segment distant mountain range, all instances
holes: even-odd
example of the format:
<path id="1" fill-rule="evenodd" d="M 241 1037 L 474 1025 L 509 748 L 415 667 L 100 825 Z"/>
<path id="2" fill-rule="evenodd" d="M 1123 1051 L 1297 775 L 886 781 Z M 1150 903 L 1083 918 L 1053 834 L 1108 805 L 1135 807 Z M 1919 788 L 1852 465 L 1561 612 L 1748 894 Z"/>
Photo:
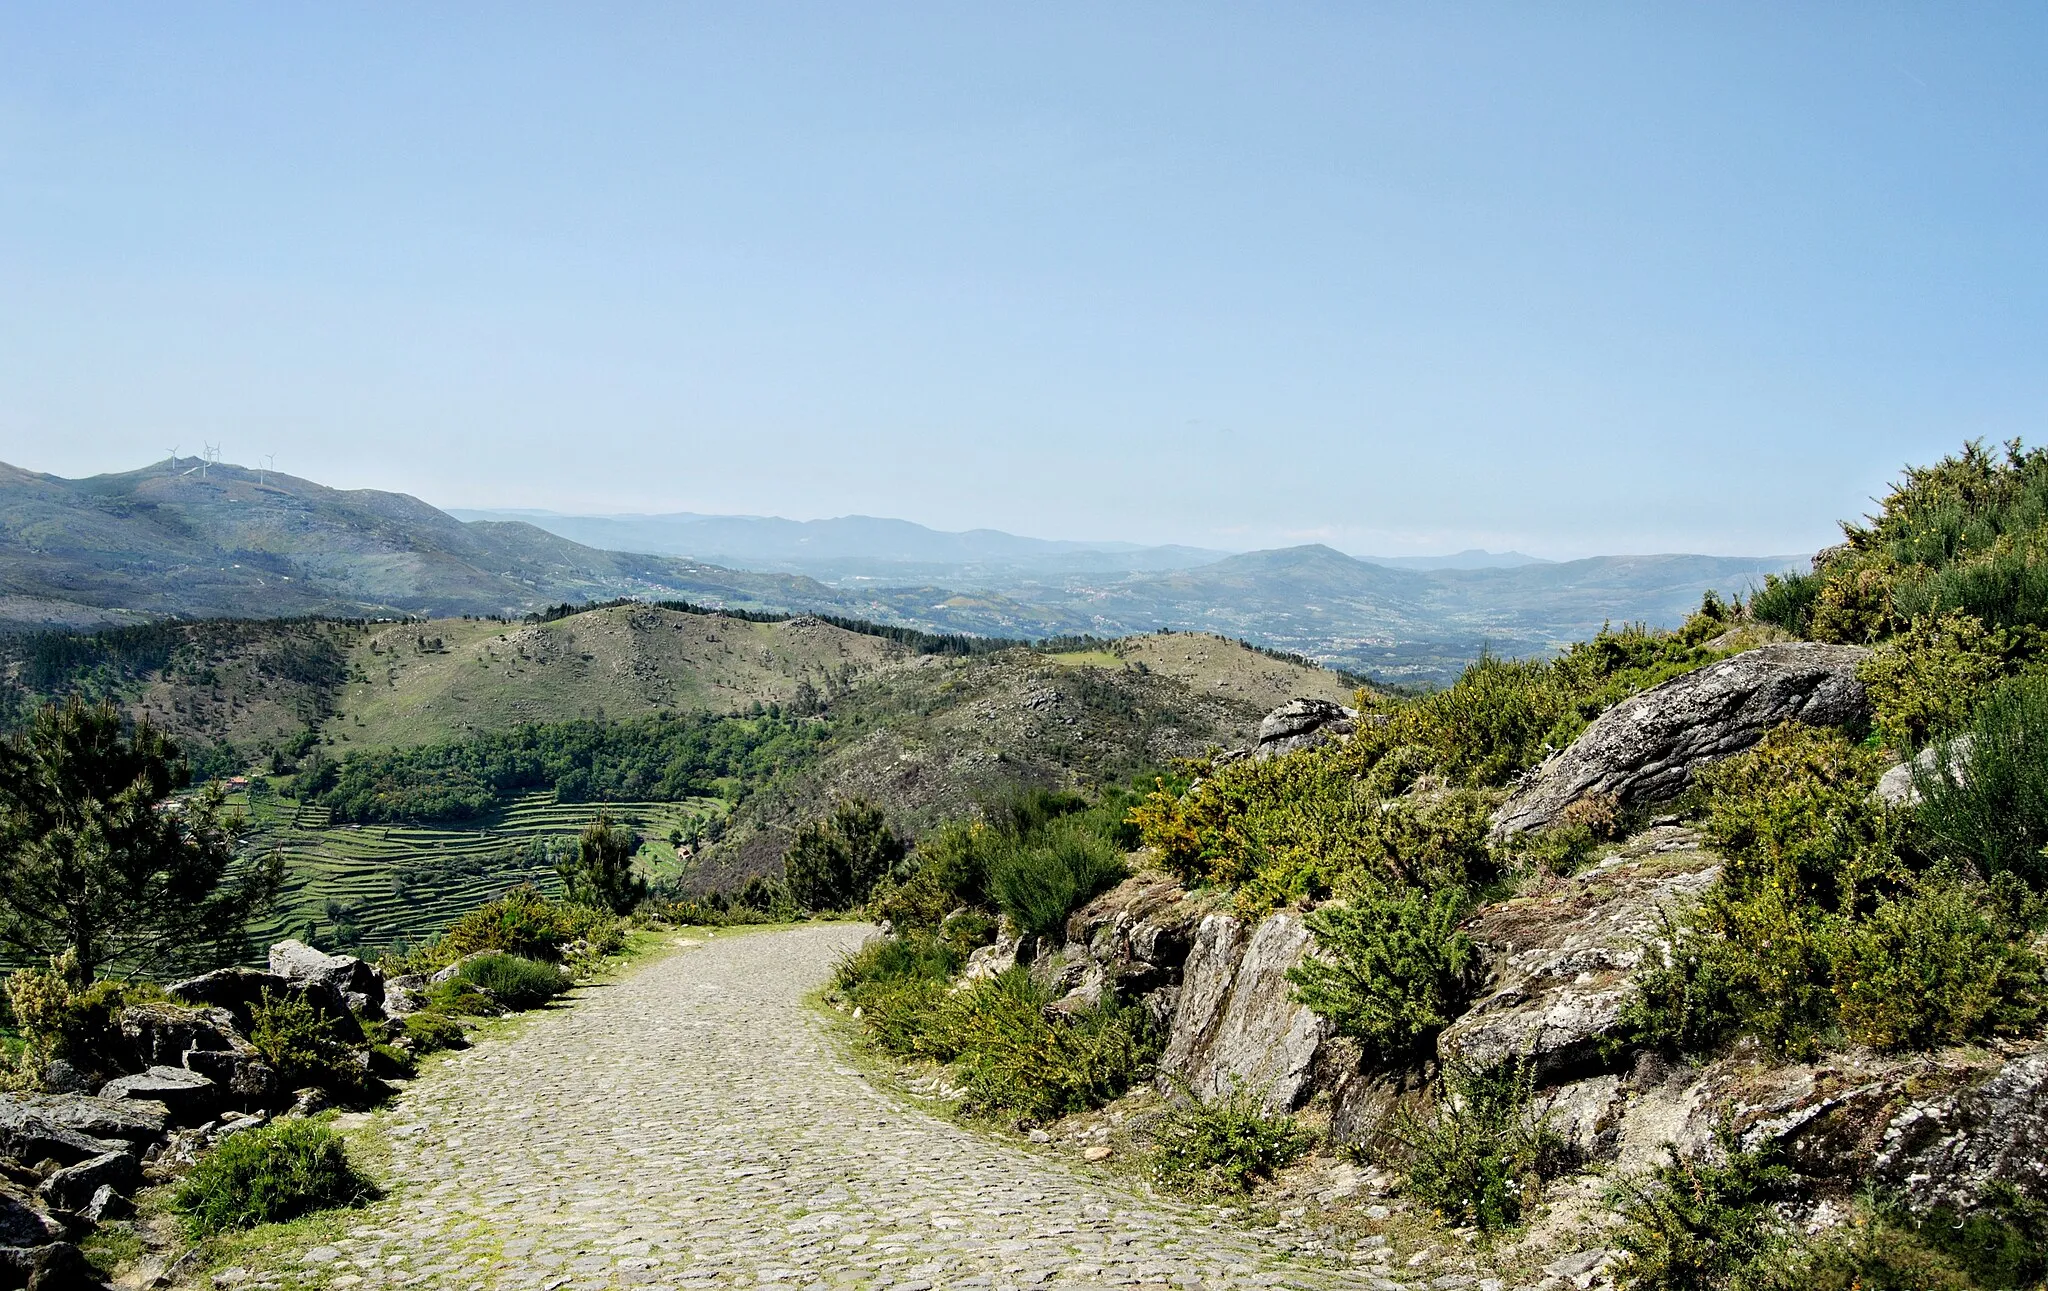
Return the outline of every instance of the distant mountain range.
<path id="1" fill-rule="evenodd" d="M 992 529 L 946 532 L 903 520 L 853 515 L 805 522 L 773 517 L 681 513 L 588 516 L 529 509 L 478 510 L 450 508 L 447 513 L 466 522 L 523 522 L 577 542 L 602 549 L 682 556 L 724 565 L 805 573 L 829 581 L 871 581 L 877 579 L 936 579 L 960 587 L 994 586 L 1020 579 L 1113 573 L 1161 572 L 1199 567 L 1238 553 L 1178 545 L 1146 545 L 1114 541 L 1065 541 L 1022 537 Z M 1367 563 L 1418 570 L 1504 568 L 1544 562 L 1518 552 L 1496 553 L 1472 549 L 1445 556 L 1362 557 Z"/>
<path id="2" fill-rule="evenodd" d="M 1317 545 L 1227 555 L 1191 548 L 1041 541 L 987 530 L 951 535 L 902 521 L 856 517 L 806 522 L 738 516 L 573 517 L 443 512 L 405 494 L 336 490 L 293 477 L 182 458 L 137 471 L 72 481 L 0 464 L 0 629 L 100 625 L 167 616 L 521 614 L 550 603 L 618 598 L 683 599 L 731 607 L 831 613 L 949 631 L 1030 638 L 1085 633 L 1112 637 L 1164 628 L 1212 630 L 1394 679 L 1445 680 L 1484 647 L 1506 654 L 1542 653 L 1597 630 L 1603 621 L 1676 624 L 1709 586 L 1733 594 L 1804 558 L 1730 558 L 1692 555 L 1614 556 L 1556 563 L 1480 552 L 1372 563 Z"/>

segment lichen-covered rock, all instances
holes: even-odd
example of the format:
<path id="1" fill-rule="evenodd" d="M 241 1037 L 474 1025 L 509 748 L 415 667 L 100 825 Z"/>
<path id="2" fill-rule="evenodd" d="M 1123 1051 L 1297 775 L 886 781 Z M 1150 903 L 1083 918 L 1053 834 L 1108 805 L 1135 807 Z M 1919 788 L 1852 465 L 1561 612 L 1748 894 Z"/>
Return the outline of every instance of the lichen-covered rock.
<path id="1" fill-rule="evenodd" d="M 1593 867 L 1523 895 L 1488 905 L 1469 929 L 1485 956 L 1488 978 L 1485 990 L 1438 1038 L 1439 1057 L 1488 1068 L 1514 1056 L 1534 1061 L 1537 1081 L 1551 1084 L 1604 1069 L 1621 1058 L 1604 1043 L 1632 995 L 1645 944 L 1661 935 L 1667 918 L 1676 916 L 1718 878 L 1719 864 L 1690 830 L 1666 826 L 1645 832 Z"/>
<path id="2" fill-rule="evenodd" d="M 189 1125 L 203 1122 L 219 1107 L 222 1089 L 204 1075 L 182 1068 L 154 1065 L 145 1072 L 116 1078 L 101 1088 L 99 1097 L 111 1099 L 137 1099 L 161 1104 L 167 1109 L 173 1123 Z"/>
<path id="3" fill-rule="evenodd" d="M 131 1191 L 140 1180 L 139 1164 L 134 1156 L 122 1151 L 104 1153 L 60 1169 L 45 1180 L 39 1192 L 52 1206 L 65 1211 L 80 1211 L 103 1186 L 118 1193 Z"/>
<path id="4" fill-rule="evenodd" d="M 337 993 L 351 1011 L 366 1012 L 373 1016 L 381 1015 L 384 992 L 382 975 L 373 966 L 354 956 L 330 955 L 297 940 L 287 940 L 271 946 L 268 959 L 270 971 L 295 985 L 321 984 Z"/>
<path id="5" fill-rule="evenodd" d="M 48 1159 L 67 1165 L 128 1146 L 125 1142 L 98 1138 L 60 1124 L 31 1107 L 13 1100 L 0 1102 L 0 1154 L 30 1165 Z"/>
<path id="6" fill-rule="evenodd" d="M 1293 699 L 1268 713 L 1260 724 L 1252 754 L 1255 759 L 1263 760 L 1299 750 L 1348 739 L 1357 729 L 1358 711 L 1329 700 L 1303 697 Z"/>
<path id="7" fill-rule="evenodd" d="M 49 1215 L 38 1202 L 4 1182 L 0 1182 L 0 1247 L 27 1248 L 43 1245 L 64 1236 L 63 1226 Z"/>
<path id="8" fill-rule="evenodd" d="M 132 1099 L 107 1099 L 87 1095 L 59 1094 L 22 1096 L 0 1095 L 0 1127 L 21 1116 L 34 1118 L 95 1139 L 146 1142 L 161 1137 L 168 1126 L 168 1111 L 162 1104 Z"/>
<path id="9" fill-rule="evenodd" d="M 1883 1127 L 1882 1142 L 1875 1155 L 1875 1178 L 1902 1191 L 1917 1208 L 1944 1205 L 1965 1210 L 1981 1202 L 1992 1183 L 2005 1183 L 2038 1200 L 2048 1200 L 2048 1053 L 2035 1051 L 2005 1062 L 1985 1079 L 1906 1106 Z"/>
<path id="10" fill-rule="evenodd" d="M 235 1016 L 238 1025 L 246 1030 L 249 1026 L 256 1006 L 266 992 L 274 996 L 283 996 L 289 989 L 290 983 L 280 974 L 245 968 L 224 968 L 165 986 L 165 992 L 171 999 L 190 1006 L 208 1006 L 225 1009 Z"/>
<path id="11" fill-rule="evenodd" d="M 1178 985 L 1198 924 L 1210 903 L 1192 898 L 1175 879 L 1155 871 L 1141 870 L 1115 887 L 1097 896 L 1068 919 L 1067 944 L 1084 948 L 1091 969 L 1079 988 L 1097 997 L 1107 988 L 1125 997 L 1143 997 Z"/>
<path id="12" fill-rule="evenodd" d="M 1850 725 L 1867 718 L 1870 704 L 1855 671 L 1869 651 L 1853 646 L 1796 643 L 1771 645 L 1751 650 L 1674 679 L 1626 699 L 1594 721 L 1571 746 L 1536 769 L 1493 817 L 1496 834 L 1505 835 L 1552 825 L 1569 805 L 1590 795 L 1607 795 L 1627 808 L 1663 801 L 1683 791 L 1694 768 L 1747 750 L 1769 730 L 1789 720 L 1820 726 Z"/>
<path id="13" fill-rule="evenodd" d="M 148 1003 L 128 1006 L 120 1012 L 119 1031 L 137 1066 L 183 1066 L 186 1055 L 195 1050 L 228 1051 L 248 1045 L 238 1032 L 233 1014 L 220 1007 L 183 1007 L 173 1004 Z"/>
<path id="14" fill-rule="evenodd" d="M 1876 789 L 1877 797 L 1889 805 L 1899 807 L 1917 806 L 1921 798 L 1917 782 L 1919 778 L 1945 772 L 1961 780 L 1962 766 L 1974 744 L 1971 736 L 1963 735 L 1944 745 L 1931 745 L 1910 760 L 1890 768 L 1881 776 Z"/>
<path id="15" fill-rule="evenodd" d="M 1277 1110 L 1296 1107 L 1309 1096 L 1319 1053 L 1335 1032 L 1328 1022 L 1293 1000 L 1287 973 L 1311 950 L 1311 936 L 1298 914 L 1283 912 L 1268 916 L 1247 931 L 1243 920 L 1228 914 L 1211 914 L 1201 919 L 1185 964 L 1182 983 L 1160 1069 L 1162 1079 L 1181 1079 L 1198 1097 L 1211 1098 L 1239 1087 L 1260 1092 L 1267 1105 Z"/>
<path id="16" fill-rule="evenodd" d="M 46 1244 L 30 1247 L 0 1246 L 0 1291 L 86 1291 L 104 1286 L 79 1248 L 68 1241 L 52 1241 Z"/>

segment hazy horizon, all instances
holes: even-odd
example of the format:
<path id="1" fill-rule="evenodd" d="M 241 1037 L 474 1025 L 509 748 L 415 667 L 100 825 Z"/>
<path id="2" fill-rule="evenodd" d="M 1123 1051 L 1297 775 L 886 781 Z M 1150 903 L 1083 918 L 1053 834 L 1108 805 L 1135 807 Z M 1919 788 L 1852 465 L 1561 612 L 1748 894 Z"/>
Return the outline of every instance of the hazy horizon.
<path id="1" fill-rule="evenodd" d="M 1902 465 L 2035 432 L 2048 405 L 2048 79 L 2048 13 L 2031 9 L 1381 10 L 1199 6 L 842 9 L 778 4 L 720 7 L 140 11 L 54 5 L 0 11 L 0 459 L 76 478 L 211 444 L 327 485 L 404 491 L 446 508 L 906 518 L 931 527 L 1241 550 L 1316 542 L 1368 554 L 1813 551 L 1872 506 Z"/>

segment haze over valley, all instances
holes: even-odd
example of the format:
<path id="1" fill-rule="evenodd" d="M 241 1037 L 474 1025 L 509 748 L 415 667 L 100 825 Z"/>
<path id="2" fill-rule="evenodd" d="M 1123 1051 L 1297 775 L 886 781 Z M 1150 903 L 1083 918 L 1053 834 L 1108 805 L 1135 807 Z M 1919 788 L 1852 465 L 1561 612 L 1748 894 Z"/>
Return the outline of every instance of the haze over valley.
<path id="1" fill-rule="evenodd" d="M 1121 636 L 1163 629 L 1213 631 L 1390 681 L 1446 683 L 1483 650 L 1509 656 L 1544 655 L 1609 623 L 1674 627 L 1711 588 L 1731 596 L 1805 563 L 1803 558 L 1625 554 L 1551 563 L 1509 552 L 1371 562 L 1319 544 L 1246 552 L 1023 538 L 991 530 L 944 534 L 906 521 L 855 517 L 809 523 L 743 516 L 581 517 L 443 511 L 409 495 L 335 489 L 285 474 L 189 458 L 77 481 L 0 465 L 0 534 L 11 554 L 0 570 L 0 619 L 18 628 L 125 623 L 157 618 L 306 614 L 357 616 L 522 615 L 551 604 L 631 597 L 766 611 L 823 613 L 989 637 Z"/>

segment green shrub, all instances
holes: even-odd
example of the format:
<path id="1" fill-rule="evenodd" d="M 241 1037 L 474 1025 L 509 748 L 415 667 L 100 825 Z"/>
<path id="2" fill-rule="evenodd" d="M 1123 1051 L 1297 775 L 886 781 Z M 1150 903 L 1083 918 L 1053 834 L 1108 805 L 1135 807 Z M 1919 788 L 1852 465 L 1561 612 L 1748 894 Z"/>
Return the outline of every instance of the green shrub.
<path id="1" fill-rule="evenodd" d="M 857 798 L 838 802 L 829 816 L 801 827 L 784 858 L 785 881 L 791 897 L 802 908 L 814 911 L 858 909 L 906 854 L 907 844 L 890 829 L 881 808 Z"/>
<path id="2" fill-rule="evenodd" d="M 1476 946 L 1458 927 L 1471 903 L 1462 889 L 1446 888 L 1430 894 L 1414 887 L 1391 892 L 1362 888 L 1342 904 L 1326 905 L 1308 914 L 1305 922 L 1317 941 L 1318 955 L 1305 958 L 1288 973 L 1295 999 L 1361 1042 L 1369 1059 L 1383 1063 L 1400 1062 L 1429 1042 L 1468 1001 L 1479 979 L 1480 959 Z"/>
<path id="3" fill-rule="evenodd" d="M 1478 885 L 1491 875 L 1492 858 L 1487 845 L 1489 799 L 1474 791 L 1441 792 L 1387 800 L 1375 795 L 1349 751 L 1327 746 L 1265 761 L 1243 760 L 1227 765 L 1184 796 L 1157 792 L 1131 813 L 1145 843 L 1157 849 L 1162 865 L 1188 883 L 1238 885 L 1238 909 L 1249 917 L 1282 905 L 1324 899 L 1347 880 L 1373 880 L 1433 887 Z"/>
<path id="4" fill-rule="evenodd" d="M 1156 1028 L 1145 1009 L 1106 997 L 1098 1006 L 1065 1012 L 1050 1011 L 1054 996 L 1021 966 L 956 991 L 947 979 L 960 963 L 958 950 L 935 938 L 926 936 L 874 942 L 842 961 L 835 973 L 835 988 L 861 1011 L 861 1019 L 876 1047 L 895 1056 L 950 1064 L 972 1110 L 1044 1120 L 1100 1105 L 1124 1092 L 1148 1072 L 1161 1044 Z"/>
<path id="5" fill-rule="evenodd" d="M 322 1016 L 303 995 L 284 992 L 274 993 L 265 988 L 253 1008 L 249 1040 L 262 1058 L 277 1072 L 280 1081 L 287 1089 L 311 1084 L 345 1096 L 363 1093 L 370 1082 L 368 1067 L 359 1051 L 338 1037 L 330 1020 Z"/>
<path id="6" fill-rule="evenodd" d="M 419 1055 L 444 1050 L 466 1048 L 468 1042 L 461 1026 L 451 1016 L 429 1009 L 424 1009 L 404 1017 L 402 1024 L 406 1036 Z"/>
<path id="7" fill-rule="evenodd" d="M 938 1022 L 954 1055 L 951 1064 L 972 1109 L 1046 1120 L 1105 1104 L 1148 1073 L 1160 1047 L 1157 1029 L 1146 1009 L 1105 996 L 1101 1004 L 1059 1016 L 1048 1016 L 1051 994 L 1031 978 L 1026 968 L 1018 967 L 950 996 Z"/>
<path id="8" fill-rule="evenodd" d="M 1780 627 L 1797 636 L 1805 637 L 1810 633 L 1813 610 L 1823 582 L 1816 574 L 1795 574 L 1786 575 L 1766 574 L 1763 586 L 1753 593 L 1748 604 L 1748 612 L 1753 619 Z"/>
<path id="9" fill-rule="evenodd" d="M 1056 942 L 1063 941 L 1067 916 L 1095 894 L 1119 882 L 1128 872 L 1122 857 L 1106 839 L 1064 822 L 1045 830 L 1043 843 L 1019 844 L 996 854 L 988 863 L 987 884 L 997 904 L 1022 931 Z"/>
<path id="10" fill-rule="evenodd" d="M 1893 845 L 1897 826 L 1872 794 L 1882 767 L 1876 754 L 1853 746 L 1842 734 L 1791 722 L 1772 730 L 1752 750 L 1701 770 L 1695 778 L 1707 796 L 1706 835 L 1728 861 L 1724 885 L 1738 900 L 1769 887 L 1791 902 L 1839 913 L 1853 908 L 1859 896 L 1902 873 Z"/>
<path id="11" fill-rule="evenodd" d="M 964 957 L 957 947 L 931 934 L 909 934 L 901 936 L 871 939 L 839 961 L 834 970 L 834 986 L 843 994 L 850 996 L 864 986 L 877 982 L 907 980 L 947 981 L 962 968 Z"/>
<path id="12" fill-rule="evenodd" d="M 1916 751 L 1933 739 L 1949 737 L 1963 728 L 1976 704 L 2005 669 L 2004 653 L 1978 620 L 1953 611 L 1939 617 L 1925 616 L 1914 620 L 1905 631 L 1879 645 L 1856 671 L 1872 702 L 1876 732 L 1901 750 Z"/>
<path id="13" fill-rule="evenodd" d="M 570 902 L 602 909 L 619 916 L 631 913 L 648 895 L 648 882 L 634 870 L 633 857 L 642 840 L 630 829 L 614 823 L 608 814 L 600 813 L 580 834 L 575 858 L 565 858 L 557 864 L 557 872 Z"/>
<path id="14" fill-rule="evenodd" d="M 1645 948 L 1645 959 L 1635 978 L 1635 990 L 1622 1007 L 1617 1028 L 1622 1047 L 1647 1046 L 1679 1057 L 1702 1058 L 1711 1055 L 1740 1030 L 1743 1019 L 1735 1001 L 1737 969 L 1726 943 L 1665 912 L 1661 936 Z"/>
<path id="15" fill-rule="evenodd" d="M 1979 707 L 1962 751 L 1952 743 L 1941 753 L 1937 772 L 1916 777 L 1923 799 L 1916 815 L 1928 848 L 1936 854 L 1969 864 L 1986 877 L 2009 873 L 2018 876 L 2037 892 L 2048 887 L 2048 782 L 2048 675 L 2015 678 L 1994 689 Z"/>
<path id="16" fill-rule="evenodd" d="M 1533 1065 L 1518 1058 L 1486 1071 L 1456 1063 L 1446 1064 L 1442 1091 L 1428 1116 L 1399 1115 L 1392 1133 L 1404 1159 L 1406 1193 L 1452 1224 L 1469 1224 L 1488 1234 L 1518 1226 L 1537 1199 L 1543 1182 L 1567 1167 L 1567 1144 L 1549 1128 L 1548 1115 L 1533 1109 Z"/>
<path id="17" fill-rule="evenodd" d="M 1787 1195 L 1795 1177 L 1772 1149 L 1742 1151 L 1731 1130 L 1717 1129 L 1716 1150 L 1683 1157 L 1672 1149 L 1669 1160 L 1644 1177 L 1621 1180 L 1611 1199 L 1626 1221 L 1612 1241 L 1622 1254 L 1612 1273 L 1625 1291 L 1743 1291 L 1784 1285 L 1774 1280 L 1792 1266 L 1791 1243 L 1771 1204 Z"/>
<path id="18" fill-rule="evenodd" d="M 570 984 L 562 972 L 553 966 L 510 954 L 490 953 L 473 958 L 462 965 L 454 979 L 479 988 L 507 1010 L 524 1011 L 540 1007 L 567 990 Z"/>
<path id="19" fill-rule="evenodd" d="M 1915 1217 L 1894 1211 L 1883 1216 L 1885 1222 L 1909 1228 L 1923 1243 L 1936 1249 L 1986 1288 L 2038 1288 L 2048 1281 L 2048 1202 L 2019 1192 L 2010 1182 L 2000 1181 L 1991 1185 L 1975 1207 L 1963 1214 L 1941 1207 Z"/>
<path id="20" fill-rule="evenodd" d="M 377 1189 L 351 1164 L 341 1140 L 325 1125 L 309 1120 L 284 1120 L 226 1137 L 201 1159 L 174 1194 L 174 1204 L 184 1215 L 186 1226 L 194 1238 L 288 1219 L 316 1210 L 360 1206 L 378 1197 Z"/>
<path id="21" fill-rule="evenodd" d="M 624 945 L 625 925 L 607 910 L 550 899 L 530 884 L 511 889 L 502 896 L 465 914 L 436 940 L 410 953 L 392 967 L 408 972 L 435 971 L 473 953 L 496 951 L 531 959 L 560 962 L 571 943 L 584 942 L 593 957 L 613 953 Z"/>
<path id="22" fill-rule="evenodd" d="M 431 1009 L 447 1018 L 470 1017 L 500 1017 L 505 1011 L 493 997 L 472 982 L 460 977 L 453 977 L 431 987 L 426 996 Z"/>
<path id="23" fill-rule="evenodd" d="M 1292 1116 L 1268 1114 L 1261 1091 L 1234 1084 L 1229 1092 L 1205 1103 L 1183 1085 L 1176 1100 L 1149 1132 L 1154 1143 L 1148 1160 L 1154 1179 L 1177 1192 L 1195 1195 L 1243 1194 L 1312 1147 L 1315 1137 L 1298 1125 Z"/>
<path id="24" fill-rule="evenodd" d="M 371 1074 L 382 1079 L 410 1079 L 417 1074 L 417 1064 L 414 1056 L 389 1044 L 376 1044 L 369 1047 L 369 1069 Z"/>
<path id="25" fill-rule="evenodd" d="M 2040 972 L 2036 956 L 2010 940 L 1991 913 L 1981 885 L 1967 884 L 1945 874 L 1923 878 L 1908 895 L 1882 900 L 1872 915 L 1848 927 L 1834 956 L 1835 990 L 1844 1029 L 1850 1039 L 1883 1050 L 1928 1049 L 1994 1033 L 2016 1034 L 2030 1029 L 2039 1018 Z"/>

